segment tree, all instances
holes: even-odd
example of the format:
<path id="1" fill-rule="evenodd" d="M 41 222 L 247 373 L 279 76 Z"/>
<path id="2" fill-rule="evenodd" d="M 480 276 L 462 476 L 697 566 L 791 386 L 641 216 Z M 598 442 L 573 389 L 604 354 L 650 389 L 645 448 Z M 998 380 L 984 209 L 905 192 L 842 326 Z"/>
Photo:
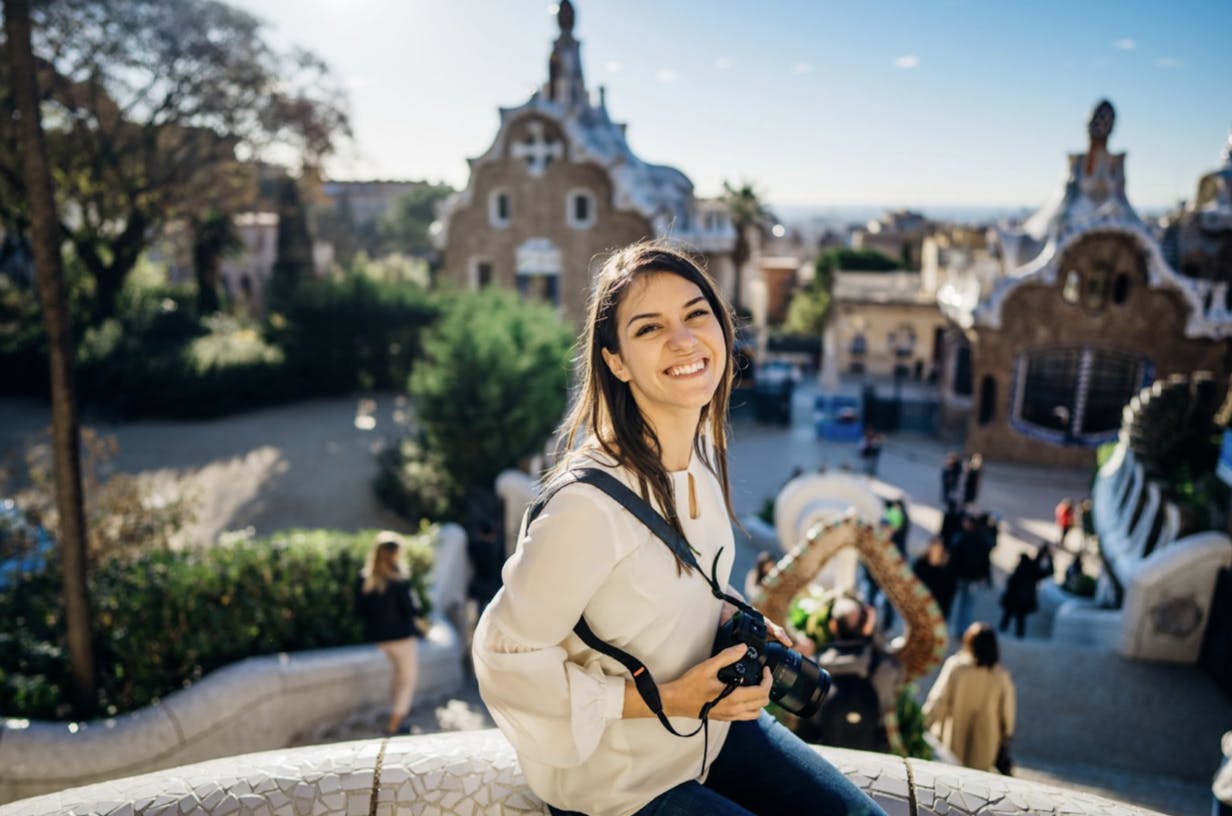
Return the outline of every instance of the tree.
<path id="1" fill-rule="evenodd" d="M 343 96 L 322 61 L 306 52 L 277 53 L 265 41 L 257 18 L 215 0 L 111 0 L 45 0 L 36 7 L 35 47 L 53 171 L 67 218 L 60 225 L 79 258 L 95 280 L 96 310 L 101 317 L 113 313 L 116 295 L 141 251 L 167 220 L 201 215 L 217 205 L 218 191 L 234 187 L 243 161 L 259 157 L 278 147 L 312 162 L 332 150 L 336 138 L 349 132 Z M 0 219 L 22 211 L 26 197 L 9 155 L 0 153 Z M 12 125 L 10 76 L 0 76 L 0 139 Z"/>
<path id="2" fill-rule="evenodd" d="M 198 291 L 197 297 L 198 313 L 205 314 L 217 311 L 220 307 L 219 289 L 221 264 L 224 257 L 237 253 L 243 246 L 230 215 L 217 209 L 209 211 L 202 216 L 192 218 L 190 222 L 192 237 L 192 260 Z"/>
<path id="3" fill-rule="evenodd" d="M 73 700 L 77 715 L 84 718 L 92 713 L 96 700 L 89 599 L 87 585 L 86 537 L 80 451 L 80 431 L 73 381 L 74 352 L 66 284 L 60 258 L 60 223 L 56 209 L 53 184 L 41 122 L 28 0 L 4 0 L 5 28 L 14 107 L 18 114 L 19 151 L 22 161 L 22 181 L 28 196 L 37 282 L 49 344 L 54 467 L 60 531 L 59 544 L 68 640 L 73 672 Z"/>
<path id="4" fill-rule="evenodd" d="M 738 315 L 743 309 L 742 297 L 743 281 L 743 269 L 751 254 L 751 250 L 748 238 L 750 230 L 764 231 L 766 225 L 777 220 L 773 213 L 769 210 L 752 184 L 744 181 L 739 187 L 734 187 L 725 180 L 720 198 L 727 208 L 737 233 L 732 258 L 735 268 L 733 307 Z"/>
<path id="5" fill-rule="evenodd" d="M 436 218 L 435 208 L 437 203 L 453 192 L 453 188 L 443 184 L 426 184 L 407 193 L 396 201 L 383 218 L 380 227 L 382 237 L 389 248 L 411 255 L 425 258 L 433 255 L 434 249 L 429 238 L 429 228 Z"/>
<path id="6" fill-rule="evenodd" d="M 277 211 L 279 216 L 276 238 L 276 253 L 272 274 L 272 280 L 275 293 L 282 295 L 288 294 L 302 281 L 310 278 L 313 270 L 313 250 L 311 238 L 308 231 L 306 211 L 301 199 L 298 185 L 293 178 L 285 177 L 280 181 L 276 198 Z"/>

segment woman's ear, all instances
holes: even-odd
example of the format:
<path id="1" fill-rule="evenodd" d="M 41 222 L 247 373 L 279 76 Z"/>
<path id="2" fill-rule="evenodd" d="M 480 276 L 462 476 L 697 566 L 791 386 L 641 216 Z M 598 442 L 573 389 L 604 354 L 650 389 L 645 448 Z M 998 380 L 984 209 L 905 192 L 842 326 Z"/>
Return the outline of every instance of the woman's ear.
<path id="1" fill-rule="evenodd" d="M 630 375 L 619 354 L 613 353 L 604 348 L 601 351 L 604 361 L 613 375 L 622 382 L 626 383 L 630 380 Z"/>

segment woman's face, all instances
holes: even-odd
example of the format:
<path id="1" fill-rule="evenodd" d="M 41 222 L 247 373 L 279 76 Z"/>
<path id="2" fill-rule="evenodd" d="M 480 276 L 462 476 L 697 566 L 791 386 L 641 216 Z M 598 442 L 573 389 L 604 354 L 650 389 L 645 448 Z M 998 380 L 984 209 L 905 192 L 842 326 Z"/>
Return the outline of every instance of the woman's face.
<path id="1" fill-rule="evenodd" d="M 655 273 L 641 278 L 630 286 L 616 313 L 619 353 L 603 350 L 603 357 L 614 376 L 627 383 L 642 414 L 658 429 L 674 419 L 690 419 L 695 422 L 702 408 L 709 403 L 724 375 L 728 353 L 721 324 L 699 287 L 691 281 L 672 273 Z"/>

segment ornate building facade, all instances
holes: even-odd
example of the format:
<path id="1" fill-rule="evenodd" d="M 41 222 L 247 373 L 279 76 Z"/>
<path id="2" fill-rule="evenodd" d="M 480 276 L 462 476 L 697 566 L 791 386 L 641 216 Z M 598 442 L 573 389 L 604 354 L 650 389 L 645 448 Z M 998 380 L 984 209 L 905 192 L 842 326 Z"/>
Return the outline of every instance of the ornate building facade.
<path id="1" fill-rule="evenodd" d="M 493 284 L 517 290 L 525 297 L 550 302 L 575 324 L 583 317 L 594 266 L 612 249 L 646 238 L 670 238 L 701 255 L 722 289 L 730 296 L 734 278 L 731 255 L 737 235 L 721 202 L 696 199 L 691 181 L 676 168 L 646 163 L 635 155 L 626 142 L 625 125 L 610 120 L 602 87 L 594 101 L 585 86 L 579 43 L 573 36 L 575 13 L 570 0 L 562 0 L 557 17 L 560 31 L 549 60 L 547 81 L 523 106 L 500 109 L 500 126 L 489 150 L 471 161 L 467 187 L 444 203 L 434 238 L 443 251 L 442 278 L 473 291 Z"/>
<path id="2" fill-rule="evenodd" d="M 1174 374 L 1206 369 L 1225 386 L 1231 364 L 1228 339 L 1232 334 L 1232 313 L 1211 292 L 1211 282 L 1181 274 L 1169 264 L 1150 227 L 1141 220 L 1125 196 L 1124 153 L 1109 153 L 1107 143 L 1116 116 L 1111 104 L 1101 100 L 1090 116 L 1088 151 L 1069 155 L 1067 178 L 1055 198 L 1018 228 L 1000 230 L 996 240 L 1002 265 L 1001 275 L 989 281 L 953 279 L 939 291 L 938 300 L 954 326 L 943 372 L 943 402 L 951 411 L 950 420 L 966 423 L 967 449 L 995 458 L 1054 464 L 1090 464 L 1098 445 L 1116 438 L 1124 405 L 1144 384 Z"/>

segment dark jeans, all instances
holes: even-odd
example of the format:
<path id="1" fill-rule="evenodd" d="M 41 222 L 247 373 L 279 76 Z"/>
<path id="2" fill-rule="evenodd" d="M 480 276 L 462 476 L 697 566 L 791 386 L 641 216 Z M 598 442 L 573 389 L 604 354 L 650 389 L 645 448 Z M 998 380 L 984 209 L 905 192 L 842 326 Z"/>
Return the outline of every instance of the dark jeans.
<path id="1" fill-rule="evenodd" d="M 811 748 L 763 711 L 758 720 L 733 723 L 723 747 L 713 764 L 704 784 L 693 781 L 682 783 L 661 794 L 638 811 L 635 816 L 777 816 L 781 814 L 833 814 L 837 816 L 885 816 L 884 811 L 861 790 Z M 548 807 L 553 816 L 580 816 L 573 813 Z"/>
<path id="2" fill-rule="evenodd" d="M 1002 615 L 999 627 L 1000 632 L 1006 632 L 1012 619 L 1015 624 L 1015 633 L 1018 639 L 1024 638 L 1026 612 L 1022 612 L 1005 610 Z"/>

